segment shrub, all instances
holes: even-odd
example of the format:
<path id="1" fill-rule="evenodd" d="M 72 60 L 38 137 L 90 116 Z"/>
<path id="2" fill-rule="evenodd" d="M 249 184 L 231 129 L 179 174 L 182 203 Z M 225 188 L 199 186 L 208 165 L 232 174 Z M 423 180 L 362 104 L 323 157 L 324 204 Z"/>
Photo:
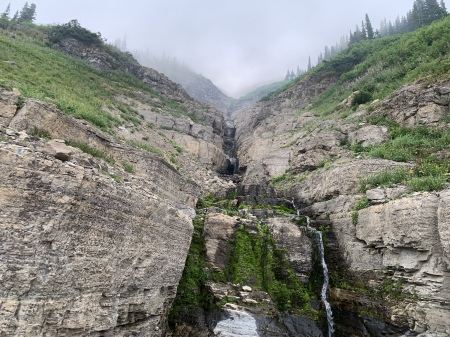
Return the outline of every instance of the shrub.
<path id="1" fill-rule="evenodd" d="M 372 99 L 372 95 L 370 92 L 366 91 L 360 91 L 359 93 L 355 94 L 352 104 L 352 106 L 357 106 L 361 104 L 364 104 L 371 101 Z"/>

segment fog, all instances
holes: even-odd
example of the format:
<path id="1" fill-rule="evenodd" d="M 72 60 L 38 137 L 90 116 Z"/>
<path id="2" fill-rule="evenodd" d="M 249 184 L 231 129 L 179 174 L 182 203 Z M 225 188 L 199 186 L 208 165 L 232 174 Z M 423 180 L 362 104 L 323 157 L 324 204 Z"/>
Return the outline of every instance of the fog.
<path id="1" fill-rule="evenodd" d="M 31 0 L 37 7 L 37 24 L 65 23 L 76 18 L 81 25 L 94 32 L 99 32 L 112 44 L 118 38 L 126 38 L 128 51 L 146 50 L 157 56 L 165 55 L 175 57 L 195 71 L 210 79 L 229 96 L 238 97 L 255 86 L 284 79 L 287 69 L 296 71 L 297 66 L 306 70 L 309 55 L 314 66 L 317 61 L 318 54 L 323 51 L 325 45 L 332 46 L 343 36 L 354 30 L 357 23 L 361 29 L 361 22 L 367 12 L 374 29 L 379 29 L 382 18 L 393 21 L 398 15 L 403 16 L 412 6 L 414 0 L 384 0 L 372 1 L 350 0 L 317 0 L 313 2 L 304 0 L 281 0 L 277 1 L 259 0 L 232 0 L 222 1 L 200 0 L 131 0 L 127 2 L 87 0 L 68 1 L 54 0 Z M 21 9 L 25 2 L 15 0 L 11 2 L 11 13 Z M 4 11 L 9 1 L 0 1 L 0 12 Z"/>

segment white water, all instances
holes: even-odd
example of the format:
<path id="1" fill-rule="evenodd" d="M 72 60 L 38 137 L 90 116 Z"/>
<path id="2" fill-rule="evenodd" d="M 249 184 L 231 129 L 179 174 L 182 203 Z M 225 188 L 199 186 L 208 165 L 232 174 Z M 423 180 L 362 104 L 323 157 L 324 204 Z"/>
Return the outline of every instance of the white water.
<path id="1" fill-rule="evenodd" d="M 328 268 L 324 256 L 324 247 L 323 243 L 322 232 L 314 229 L 309 226 L 310 222 L 309 216 L 307 218 L 307 229 L 312 232 L 317 236 L 318 240 L 318 245 L 321 263 L 323 270 L 324 281 L 322 286 L 321 293 L 321 299 L 325 306 L 326 310 L 328 329 L 328 337 L 332 337 L 334 333 L 334 323 L 330 304 L 327 299 L 327 290 L 329 282 Z"/>
<path id="2" fill-rule="evenodd" d="M 307 222 L 307 230 L 315 234 L 318 239 L 318 245 L 321 263 L 323 271 L 324 280 L 321 291 L 321 299 L 326 309 L 327 322 L 328 328 L 328 337 L 333 337 L 334 331 L 334 323 L 332 313 L 331 306 L 327 299 L 327 290 L 329 282 L 328 268 L 324 256 L 324 247 L 323 243 L 322 232 L 310 227 L 310 218 L 306 216 Z M 300 217 L 300 212 L 295 205 L 294 200 L 292 200 L 292 204 L 297 211 L 297 216 Z"/>

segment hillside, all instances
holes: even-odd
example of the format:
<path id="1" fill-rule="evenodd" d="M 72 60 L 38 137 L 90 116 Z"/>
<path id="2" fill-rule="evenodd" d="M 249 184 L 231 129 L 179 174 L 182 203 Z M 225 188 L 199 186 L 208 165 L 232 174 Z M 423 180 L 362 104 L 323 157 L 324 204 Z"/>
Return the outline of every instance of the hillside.
<path id="1" fill-rule="evenodd" d="M 188 68 L 185 64 L 181 64 L 175 59 L 167 57 L 159 58 L 153 57 L 137 52 L 136 57 L 141 64 L 152 68 L 164 74 L 173 81 L 181 85 L 191 97 L 201 102 L 209 104 L 215 107 L 225 113 L 228 109 L 229 106 L 234 100 L 226 95 L 214 85 L 212 81 Z"/>
<path id="2" fill-rule="evenodd" d="M 220 109 L 193 99 L 184 88 L 156 70 L 141 66 L 131 55 L 105 43 L 101 36 L 85 29 L 75 20 L 63 25 L 41 26 L 26 23 L 0 32 L 0 247 L 0 336 L 181 337 L 232 336 L 336 336 L 446 337 L 450 335 L 450 107 L 450 16 L 415 31 L 358 42 L 292 81 L 260 88 L 232 105 L 227 121 Z M 206 78 L 199 96 L 217 95 Z"/>
<path id="3" fill-rule="evenodd" d="M 347 324 L 367 330 L 366 317 L 380 318 L 399 327 L 406 326 L 418 332 L 432 331 L 448 335 L 450 308 L 448 304 L 449 258 L 447 205 L 448 201 L 450 162 L 449 144 L 450 52 L 448 43 L 450 18 L 446 18 L 413 32 L 357 43 L 303 75 L 289 86 L 267 96 L 253 107 L 235 112 L 233 121 L 237 127 L 237 156 L 245 173 L 243 179 L 245 184 L 269 184 L 288 200 L 293 198 L 300 213 L 309 216 L 317 227 L 323 228 L 329 247 L 327 259 L 331 266 L 331 295 L 332 307 L 340 314 L 335 324 L 340 336 L 349 335 Z M 372 301 L 381 293 L 385 316 L 375 308 L 350 307 L 356 302 Z M 360 319 L 359 323 L 354 320 L 356 314 Z"/>
<path id="4" fill-rule="evenodd" d="M 0 31 L 0 224 L 2 240 L 0 269 L 2 274 L 0 324 L 1 335 L 12 336 L 103 335 L 126 336 L 130 334 L 164 336 L 168 312 L 183 270 L 193 231 L 192 221 L 198 197 L 231 185 L 217 176 L 227 159 L 221 148 L 224 123 L 222 113 L 213 107 L 193 100 L 182 87 L 154 70 L 140 66 L 129 54 L 125 54 L 104 43 L 99 37 L 72 21 L 66 25 L 48 26 L 23 25 L 14 30 Z"/>

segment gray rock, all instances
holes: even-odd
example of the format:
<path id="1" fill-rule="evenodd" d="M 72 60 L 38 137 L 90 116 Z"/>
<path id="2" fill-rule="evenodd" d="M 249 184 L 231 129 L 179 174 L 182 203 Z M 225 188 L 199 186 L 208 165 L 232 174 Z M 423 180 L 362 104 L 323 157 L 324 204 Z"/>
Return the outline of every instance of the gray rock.
<path id="1" fill-rule="evenodd" d="M 348 139 L 351 144 L 360 144 L 364 147 L 372 146 L 380 144 L 388 139 L 388 128 L 384 126 L 371 125 L 367 125 L 348 134 Z"/>

